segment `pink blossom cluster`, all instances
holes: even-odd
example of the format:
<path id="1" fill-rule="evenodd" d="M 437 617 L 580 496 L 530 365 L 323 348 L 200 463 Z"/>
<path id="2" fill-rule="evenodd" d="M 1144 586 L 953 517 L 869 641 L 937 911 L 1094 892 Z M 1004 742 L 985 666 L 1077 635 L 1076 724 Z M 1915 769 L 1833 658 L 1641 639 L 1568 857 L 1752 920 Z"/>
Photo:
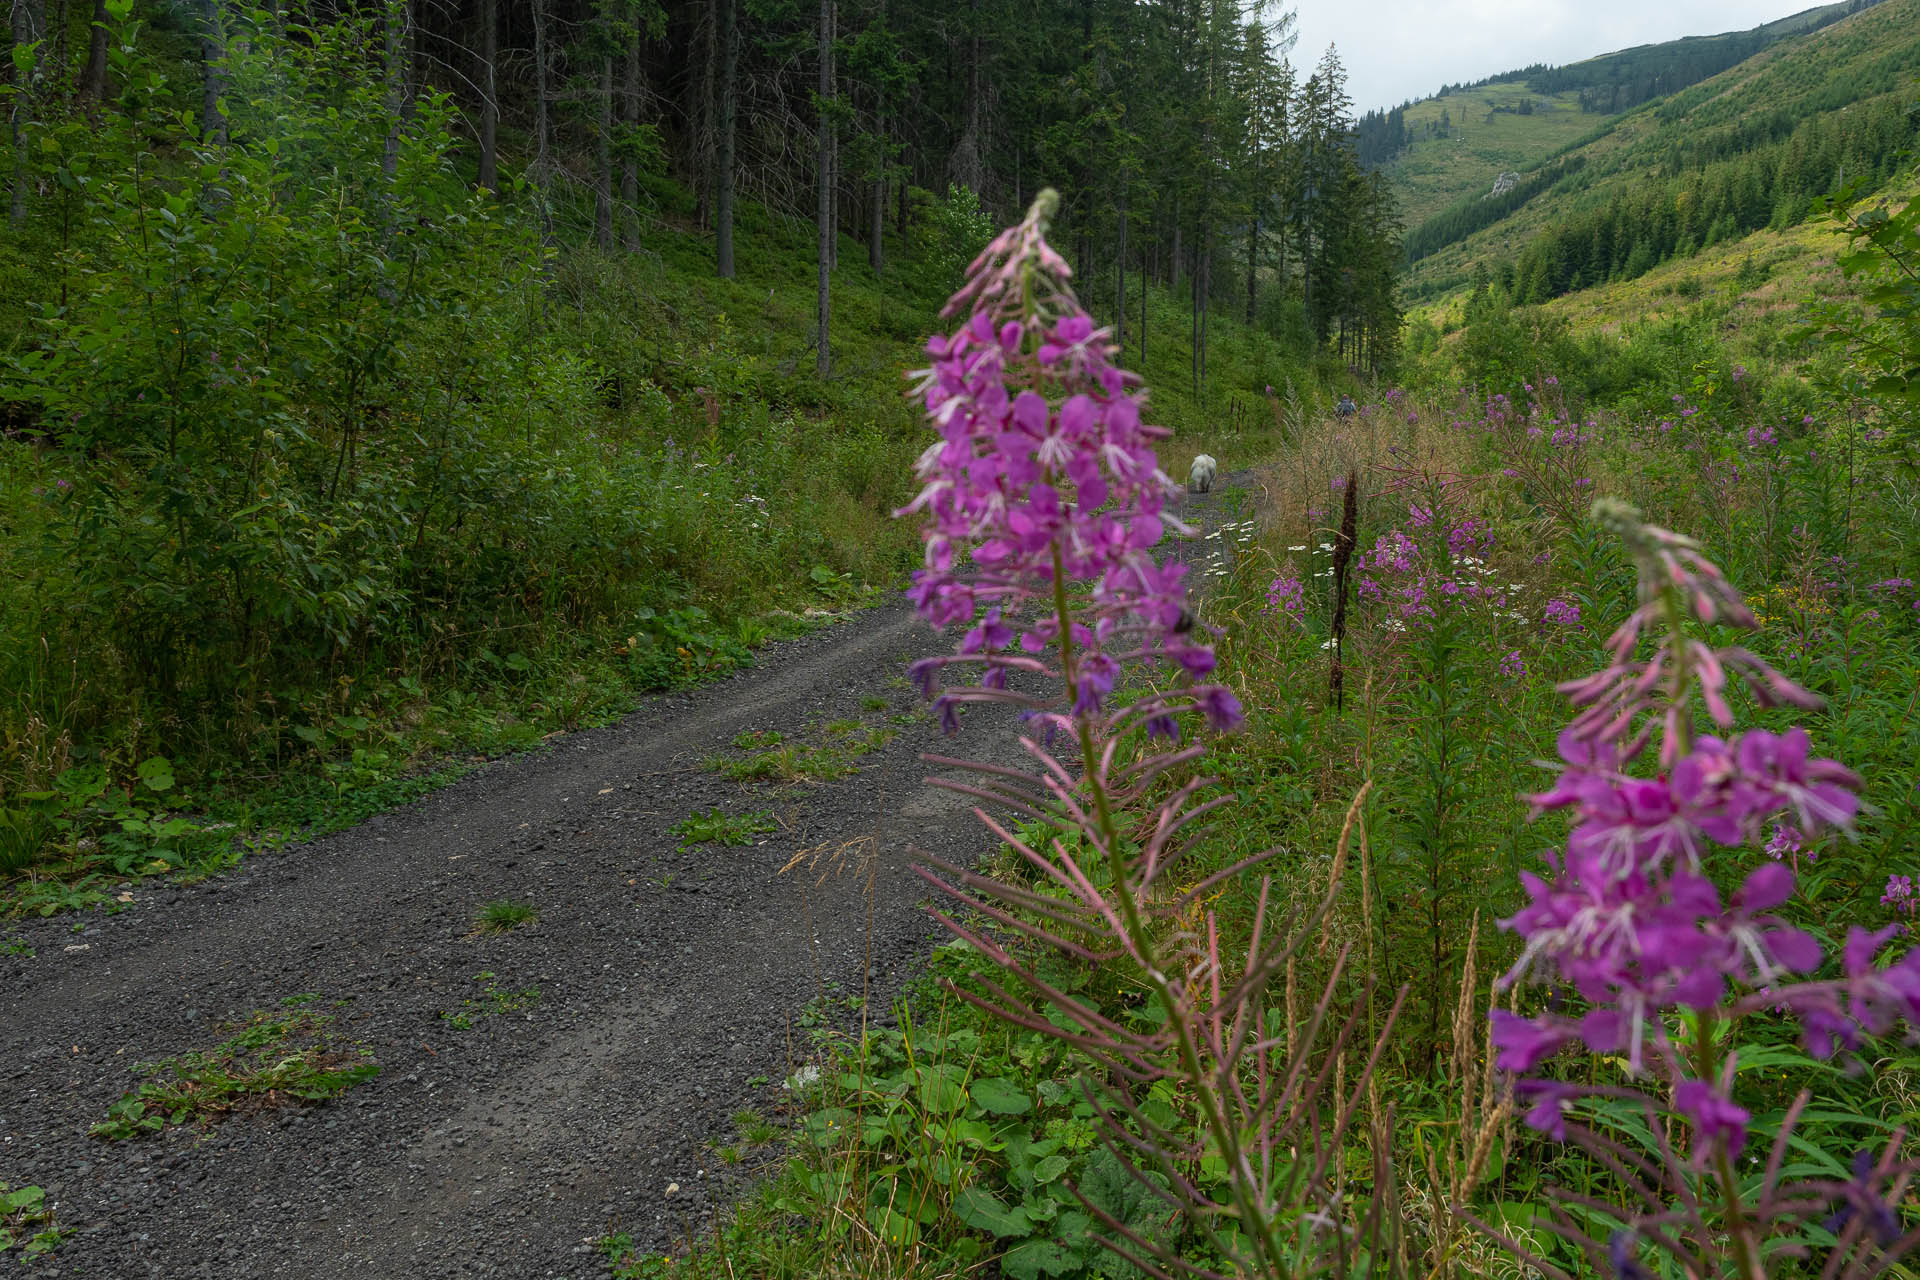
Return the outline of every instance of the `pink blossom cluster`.
<path id="1" fill-rule="evenodd" d="M 1910 916 L 1920 907 L 1920 899 L 1916 899 L 1913 880 L 1910 876 L 1895 874 L 1889 876 L 1881 900 L 1882 904 L 1890 906 L 1900 913 Z"/>
<path id="2" fill-rule="evenodd" d="M 1563 1046 L 1579 1041 L 1596 1053 L 1623 1054 L 1637 1071 L 1652 1054 L 1672 1078 L 1674 1106 L 1691 1117 L 1699 1134 L 1739 1150 L 1747 1116 L 1731 1099 L 1731 1073 L 1691 1080 L 1685 1056 L 1668 1040 L 1669 1010 L 1724 1010 L 1740 991 L 1769 990 L 1767 999 L 1800 1014 L 1811 1051 L 1826 1054 L 1920 1012 L 1920 952 L 1883 971 L 1873 961 L 1887 935 L 1855 931 L 1845 947 L 1842 983 L 1775 987 L 1785 975 L 1812 973 L 1823 961 L 1818 942 L 1772 913 L 1793 893 L 1794 875 L 1780 860 L 1763 863 L 1725 900 L 1708 872 L 1709 859 L 1758 840 L 1772 821 L 1770 851 L 1822 830 L 1851 828 L 1860 780 L 1837 762 L 1815 758 L 1805 730 L 1749 730 L 1730 739 L 1692 733 L 1690 707 L 1697 696 L 1718 728 L 1732 725 L 1725 689 L 1735 673 L 1762 702 L 1812 706 L 1818 701 L 1744 649 L 1711 649 L 1685 635 L 1678 619 L 1752 627 L 1754 620 L 1716 567 L 1688 539 L 1641 523 L 1629 507 L 1602 502 L 1595 513 L 1627 541 L 1641 567 L 1641 605 L 1608 642 L 1614 661 L 1604 672 L 1560 686 L 1582 709 L 1559 739 L 1563 770 L 1554 787 L 1532 799 L 1540 809 L 1571 808 L 1575 817 L 1565 846 L 1548 858 L 1547 875 L 1525 875 L 1528 905 L 1502 924 L 1524 938 L 1523 954 L 1506 981 L 1532 977 L 1568 984 L 1591 1008 L 1581 1017 L 1554 1011 L 1530 1018 L 1500 1009 L 1492 1015 L 1499 1066 L 1526 1073 Z M 1530 1122 L 1549 1131 L 1561 1129 L 1567 1086 L 1540 1086 Z M 1659 731 L 1661 771 L 1648 778 L 1631 771 Z M 1642 638 L 1653 639 L 1651 657 L 1634 656 Z"/>
<path id="3" fill-rule="evenodd" d="M 1468 517 L 1452 528 L 1447 535 L 1448 549 L 1455 559 L 1477 555 L 1485 555 L 1492 550 L 1495 540 L 1488 522 L 1476 517 Z"/>
<path id="4" fill-rule="evenodd" d="M 1069 269 L 1043 238 L 1050 204 L 1044 197 L 1022 223 L 1004 232 L 981 254 L 942 315 L 967 317 L 952 334 L 932 337 L 917 389 L 940 436 L 917 461 L 920 492 L 898 515 L 924 515 L 924 567 L 914 572 L 909 597 L 936 626 L 968 625 L 957 654 L 916 664 L 915 675 L 953 731 L 956 700 L 1005 694 L 1011 670 L 1046 672 L 1050 653 L 1071 689 L 1071 717 L 1100 714 L 1128 659 L 1166 663 L 1188 685 L 1214 670 L 1214 651 L 1199 640 L 1184 597 L 1185 564 L 1153 554 L 1168 530 L 1189 531 L 1163 509 L 1175 484 L 1160 470 L 1153 445 L 1169 433 L 1143 421 L 1137 376 L 1116 367 L 1109 333 L 1095 327 L 1068 287 Z M 1192 700 L 1218 728 L 1239 721 L 1239 704 L 1224 687 L 1195 687 Z M 936 672 L 959 661 L 985 669 L 976 689 L 938 696 Z M 1071 633 L 1061 636 L 1055 584 L 1074 590 Z M 1171 722 L 1156 714 L 1153 727 L 1171 733 Z"/>
<path id="5" fill-rule="evenodd" d="M 1407 528 L 1391 528 L 1377 537 L 1374 546 L 1354 559 L 1357 593 L 1362 602 L 1390 609 L 1391 624 L 1401 629 L 1433 618 L 1436 602 L 1478 600 L 1498 607 L 1510 603 L 1509 593 L 1519 590 L 1518 584 L 1497 585 L 1490 580 L 1493 571 L 1480 557 L 1494 548 L 1495 539 L 1487 520 L 1468 517 L 1448 527 L 1445 542 L 1455 566 L 1454 572 L 1440 572 L 1428 567 L 1429 553 L 1414 532 L 1434 526 L 1434 516 L 1430 506 L 1410 503 Z M 1429 539 L 1437 550 L 1440 540 L 1437 529 Z"/>
<path id="6" fill-rule="evenodd" d="M 1304 586 L 1298 577 L 1290 575 L 1273 578 L 1268 590 L 1266 612 L 1270 615 L 1283 615 L 1297 622 L 1304 618 L 1305 604 L 1305 593 Z"/>
<path id="7" fill-rule="evenodd" d="M 1805 848 L 1805 834 L 1790 821 L 1780 820 L 1775 823 L 1763 850 L 1771 857 L 1796 865 L 1803 858 L 1810 863 L 1817 861 L 1817 852 Z"/>

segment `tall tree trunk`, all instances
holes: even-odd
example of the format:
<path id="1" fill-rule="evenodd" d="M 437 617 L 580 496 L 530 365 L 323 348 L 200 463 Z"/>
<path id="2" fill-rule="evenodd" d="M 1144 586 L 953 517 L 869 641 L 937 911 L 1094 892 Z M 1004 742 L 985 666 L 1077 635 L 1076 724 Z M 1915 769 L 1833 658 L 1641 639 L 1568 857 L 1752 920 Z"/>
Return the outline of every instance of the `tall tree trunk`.
<path id="1" fill-rule="evenodd" d="M 405 52 L 407 29 L 411 23 L 410 4 L 389 0 L 383 26 L 384 78 L 385 85 L 384 104 L 389 120 L 389 128 L 383 152 L 382 171 L 388 179 L 394 178 L 397 168 L 406 86 Z"/>
<path id="2" fill-rule="evenodd" d="M 94 0 L 89 31 L 87 60 L 82 71 L 77 91 L 80 101 L 101 101 L 105 96 L 108 59 L 108 26 L 109 16 L 105 0 Z"/>
<path id="3" fill-rule="evenodd" d="M 830 125 L 827 131 L 828 146 L 828 201 L 829 227 L 828 244 L 830 269 L 837 270 L 841 211 L 840 206 L 841 174 L 842 161 L 840 152 L 837 125 Z M 831 97 L 837 84 L 837 68 L 832 65 L 832 42 L 837 40 L 837 4 L 833 15 L 834 23 L 829 43 L 829 65 L 834 78 L 826 96 Z"/>
<path id="4" fill-rule="evenodd" d="M 550 116 L 549 55 L 546 25 L 546 0 L 531 0 L 530 6 L 534 47 L 534 66 L 536 97 L 534 183 L 543 237 L 550 240 L 552 236 L 551 208 L 548 193 L 550 154 Z"/>
<path id="5" fill-rule="evenodd" d="M 11 57 L 6 64 L 7 81 L 21 91 L 13 99 L 9 116 L 10 134 L 14 152 L 14 173 L 10 197 L 9 222 L 18 226 L 26 220 L 28 191 L 31 183 L 28 135 L 33 109 L 37 103 L 48 51 L 42 46 L 24 68 L 17 66 Z M 44 0 L 10 0 L 10 29 L 14 51 L 44 41 L 46 37 Z"/>
<path id="6" fill-rule="evenodd" d="M 499 115 L 498 92 L 498 0 L 479 0 L 481 101 L 480 106 L 480 151 L 476 186 L 491 192 L 498 190 L 498 151 L 497 140 Z"/>
<path id="7" fill-rule="evenodd" d="M 719 7 L 723 0 L 707 0 L 704 11 L 701 71 L 696 92 L 694 159 L 696 195 L 696 218 L 702 229 L 712 225 L 714 186 L 714 130 L 719 53 L 718 47 Z"/>
<path id="8" fill-rule="evenodd" d="M 963 129 L 950 158 L 950 181 L 982 195 L 985 180 L 983 129 L 983 45 L 980 31 L 979 0 L 969 0 L 969 47 L 965 112 Z"/>
<path id="9" fill-rule="evenodd" d="M 225 50 L 225 36 L 221 0 L 201 0 L 201 48 L 203 67 L 201 124 L 203 140 L 224 146 L 228 139 L 227 122 L 218 105 L 226 87 L 224 66 Z"/>
<path id="10" fill-rule="evenodd" d="M 738 0 L 721 0 L 723 20 L 721 32 L 722 49 L 719 94 L 718 154 L 716 164 L 716 272 L 721 279 L 735 276 L 734 223 L 738 70 L 740 38 L 738 27 Z"/>
<path id="11" fill-rule="evenodd" d="M 817 208 L 818 256 L 817 279 L 817 320 L 818 340 L 816 372 L 823 381 L 830 376 L 830 277 L 832 265 L 833 206 L 832 169 L 832 124 L 830 102 L 833 88 L 832 41 L 834 0 L 820 0 L 818 50 L 818 94 L 819 98 L 817 176 Z"/>
<path id="12" fill-rule="evenodd" d="M 630 251 L 640 248 L 638 159 L 632 144 L 641 122 L 642 84 L 641 33 L 637 26 L 628 33 L 625 58 L 622 118 L 627 130 L 627 145 L 623 146 L 621 159 L 620 201 L 622 206 L 625 244 Z"/>
<path id="13" fill-rule="evenodd" d="M 883 271 L 884 263 L 883 239 L 887 196 L 887 104 L 884 87 L 875 91 L 875 170 L 870 192 L 868 216 L 868 255 L 870 268 L 877 276 Z M 881 0 L 872 30 L 884 36 L 886 31 L 887 11 L 886 0 Z"/>
<path id="14" fill-rule="evenodd" d="M 1127 270 L 1128 197 L 1129 186 L 1125 173 L 1120 178 L 1120 192 L 1118 200 L 1118 242 L 1116 256 L 1116 340 L 1124 355 L 1126 339 L 1127 297 L 1126 277 Z"/>
<path id="15" fill-rule="evenodd" d="M 613 215 L 614 169 L 613 140 L 614 114 L 613 109 L 614 61 L 610 42 L 601 54 L 596 106 L 597 113 L 595 195 L 595 243 L 604 253 L 613 250 Z"/>

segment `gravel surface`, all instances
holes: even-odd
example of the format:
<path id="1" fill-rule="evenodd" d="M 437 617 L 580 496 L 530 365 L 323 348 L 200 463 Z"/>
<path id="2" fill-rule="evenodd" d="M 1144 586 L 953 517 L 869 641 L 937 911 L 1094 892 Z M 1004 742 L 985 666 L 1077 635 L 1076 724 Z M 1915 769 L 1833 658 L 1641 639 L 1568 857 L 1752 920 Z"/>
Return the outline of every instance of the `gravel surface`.
<path id="1" fill-rule="evenodd" d="M 250 858 L 236 874 L 194 887 L 141 886 L 119 914 L 38 921 L 6 929 L 36 954 L 0 956 L 0 1182 L 41 1184 L 76 1235 L 40 1273 L 95 1277 L 588 1277 L 606 1273 L 590 1242 L 615 1226 L 655 1248 L 708 1226 L 732 1193 L 709 1147 L 734 1137 L 730 1116 L 743 1105 L 770 1111 L 805 1036 L 792 1022 L 826 982 L 858 995 L 869 950 L 876 1000 L 895 992 L 936 935 L 904 853 L 910 841 L 949 857 L 972 858 L 987 842 L 956 796 L 927 786 L 917 754 L 942 742 L 922 716 L 842 781 L 788 786 L 734 782 L 699 765 L 745 730 L 774 730 L 817 743 L 833 718 L 883 725 L 914 706 L 912 692 L 887 680 L 940 641 L 902 605 L 890 605 L 768 651 L 754 669 L 686 696 L 660 697 L 617 725 L 565 736 L 543 751 L 492 764 L 413 805 L 311 845 Z M 380 1075 L 331 1104 L 270 1110 L 124 1143 L 88 1138 L 87 1130 L 133 1083 L 132 1064 L 216 1044 L 220 1026 L 305 991 L 342 1001 L 337 1023 L 378 1058 Z M 782 827 L 750 849 L 705 845 L 683 854 L 670 828 L 695 808 L 771 811 Z M 455 1031 L 441 1015 L 480 995 L 483 969 L 505 989 L 539 988 L 535 1005 Z M 475 910 L 501 897 L 535 904 L 538 921 L 503 936 L 473 936 Z M 975 711 L 961 740 L 968 755 L 1009 756 L 1008 718 Z M 853 865 L 869 849 L 879 856 L 872 915 Z M 815 873 L 779 871 L 798 852 L 827 846 Z M 843 857 L 846 869 L 819 882 L 834 850 L 867 837 Z M 889 698 L 886 713 L 862 706 L 874 694 Z"/>
<path id="2" fill-rule="evenodd" d="M 0 955 L 0 1183 L 43 1185 L 73 1237 L 37 1274 L 108 1278 L 595 1277 L 607 1272 L 591 1242 L 616 1228 L 652 1249 L 701 1233 L 742 1188 L 712 1156 L 742 1106 L 771 1112 L 808 1040 L 793 1021 L 828 983 L 857 995 L 867 966 L 877 1007 L 897 991 L 938 935 L 905 854 L 909 844 L 968 861 L 988 845 L 961 798 L 926 785 L 921 750 L 1015 762 L 1011 717 L 975 708 L 957 745 L 918 717 L 842 781 L 785 786 L 736 782 L 700 766 L 744 731 L 772 730 L 818 743 L 834 718 L 881 725 L 914 707 L 904 664 L 944 646 L 902 603 L 769 649 L 753 669 L 687 695 L 656 698 L 618 724 L 561 737 L 542 751 L 495 763 L 411 805 L 310 845 L 250 857 L 235 874 L 196 886 L 140 885 L 119 913 L 30 921 L 5 929 L 34 953 Z M 133 1064 L 217 1044 L 221 1027 L 308 991 L 338 1005 L 337 1026 L 377 1057 L 380 1075 L 329 1104 L 268 1109 L 121 1143 L 86 1136 L 134 1081 Z M 682 853 L 670 828 L 695 809 L 770 810 L 781 826 L 748 849 L 706 845 Z M 481 994 L 480 971 L 508 990 L 538 987 L 537 1003 L 457 1030 L 442 1016 Z M 533 903 L 539 919 L 507 935 L 475 936 L 476 909 L 502 897 Z M 839 875 L 780 871 L 798 852 L 823 849 L 848 864 Z M 879 858 L 871 903 L 851 865 L 870 852 Z M 1187 517 L 1204 523 L 1217 498 L 1195 499 Z"/>

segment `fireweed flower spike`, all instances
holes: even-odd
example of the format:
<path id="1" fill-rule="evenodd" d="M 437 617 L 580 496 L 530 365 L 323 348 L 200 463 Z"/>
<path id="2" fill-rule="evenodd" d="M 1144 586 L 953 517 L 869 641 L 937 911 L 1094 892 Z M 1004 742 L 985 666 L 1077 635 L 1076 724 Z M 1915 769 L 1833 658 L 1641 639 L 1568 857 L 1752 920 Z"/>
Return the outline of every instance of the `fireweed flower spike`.
<path id="1" fill-rule="evenodd" d="M 1820 968 L 1823 953 L 1813 937 L 1772 913 L 1793 894 L 1794 873 L 1772 848 L 1783 829 L 1808 838 L 1828 829 L 1850 830 L 1861 780 L 1836 762 L 1813 758 L 1807 732 L 1750 730 L 1728 739 L 1693 732 L 1696 700 L 1717 729 L 1731 731 L 1730 676 L 1737 676 L 1763 705 L 1818 706 L 1818 700 L 1744 649 L 1714 649 L 1691 635 L 1693 625 L 1756 625 L 1737 593 L 1691 539 L 1642 523 L 1631 507 L 1604 499 L 1594 505 L 1594 519 L 1625 541 L 1639 567 L 1639 606 L 1608 642 L 1609 668 L 1561 687 L 1581 710 L 1559 738 L 1562 771 L 1551 789 L 1531 798 L 1538 809 L 1572 809 L 1571 833 L 1540 875 L 1523 875 L 1528 903 L 1503 925 L 1522 938 L 1522 956 L 1502 981 L 1509 986 L 1531 979 L 1571 988 L 1588 1007 L 1582 1014 L 1551 1009 L 1534 1018 L 1496 1009 L 1490 1034 L 1499 1067 L 1527 1075 L 1567 1045 L 1623 1057 L 1634 1072 L 1653 1067 L 1664 1081 L 1644 1103 L 1685 1118 L 1693 1132 L 1686 1163 L 1714 1179 L 1722 1200 L 1695 1205 L 1730 1252 L 1730 1275 L 1757 1280 L 1768 1223 L 1829 1208 L 1835 1195 L 1860 1199 L 1859 1186 L 1812 1188 L 1796 1200 L 1771 1185 L 1754 1204 L 1746 1203 L 1732 1164 L 1747 1143 L 1751 1114 L 1732 1097 L 1734 1054 L 1726 1028 L 1748 1013 L 1778 1008 L 1800 1016 L 1810 1051 L 1825 1056 L 1920 1013 L 1920 952 L 1882 969 L 1875 959 L 1890 933 L 1853 932 L 1843 954 L 1845 976 L 1837 982 L 1793 981 Z M 1543 1080 L 1521 1082 L 1521 1092 L 1538 1100 L 1525 1117 L 1531 1127 L 1599 1149 L 1591 1132 L 1569 1124 L 1569 1106 L 1582 1095 L 1611 1092 Z M 1662 1185 L 1675 1200 L 1693 1198 L 1676 1164 Z M 1657 765 L 1639 765 L 1657 732 Z M 1714 878 L 1740 887 L 1724 897 Z M 1667 1214 L 1672 1202 L 1644 1207 Z M 1775 1140 L 1785 1145 L 1791 1117 Z"/>
<path id="2" fill-rule="evenodd" d="M 915 674 L 929 690 L 938 670 L 963 663 L 981 673 L 969 689 L 934 695 L 945 703 L 990 697 L 1038 706 L 1033 697 L 1009 692 L 1005 676 L 1017 670 L 1064 679 L 1072 693 L 1068 716 L 1098 713 L 1111 695 L 1121 662 L 1146 658 L 1166 668 L 1186 692 L 1164 697 L 1169 711 L 1186 700 L 1222 729 L 1238 723 L 1238 704 L 1225 689 L 1195 684 L 1213 671 L 1213 650 L 1199 639 L 1185 600 L 1185 564 L 1155 560 L 1154 551 L 1168 530 L 1188 531 L 1163 509 L 1176 485 L 1160 470 L 1153 445 L 1169 433 L 1144 423 L 1137 376 L 1115 367 L 1108 331 L 1096 329 L 1071 292 L 1068 269 L 1043 239 L 1057 197 L 1047 191 L 1021 224 L 999 235 L 980 256 L 942 316 L 966 318 L 957 330 L 927 343 L 933 365 L 916 375 L 916 389 L 941 437 L 917 462 L 921 492 L 896 514 L 926 516 L 924 566 L 914 573 L 910 595 L 922 615 L 938 626 L 973 623 L 957 653 L 920 666 Z M 1061 620 L 1066 593 L 1084 588 L 1067 627 Z M 956 554 L 961 546 L 971 550 L 972 569 L 962 571 Z"/>
<path id="3" fill-rule="evenodd" d="M 1214 887 L 1267 860 L 1264 853 L 1177 889 L 1168 884 L 1206 813 L 1232 797 L 1209 794 L 1211 779 L 1191 778 L 1150 809 L 1142 801 L 1157 779 L 1205 754 L 1181 723 L 1228 731 L 1243 718 L 1238 697 L 1211 677 L 1216 657 L 1185 595 L 1186 565 L 1154 556 L 1167 531 L 1187 532 L 1164 508 L 1172 489 L 1153 448 L 1168 432 L 1145 423 L 1138 379 L 1114 365 L 1115 347 L 1074 299 L 1067 266 L 1044 240 L 1057 197 L 1045 191 L 1022 222 L 990 243 L 943 314 L 959 327 L 931 340 L 915 388 L 939 437 L 918 460 L 919 495 L 897 514 L 924 520 L 925 557 L 909 593 L 924 618 L 960 632 L 956 651 L 916 663 L 911 674 L 952 732 L 960 703 L 994 701 L 1020 707 L 1031 772 L 927 756 L 970 777 L 938 784 L 1045 823 L 1044 837 L 1026 836 L 979 808 L 975 814 L 1030 867 L 1046 893 L 920 854 L 920 874 L 961 908 L 937 917 L 999 966 L 1001 978 L 958 993 L 1014 1025 L 1064 1042 L 1091 1068 L 1084 1085 L 1109 1146 L 1146 1189 L 1208 1235 L 1234 1274 L 1298 1275 L 1304 1253 L 1386 1256 L 1396 1224 L 1381 1206 L 1342 1198 L 1337 1158 L 1385 1040 L 1354 1043 L 1370 1003 L 1334 1008 L 1344 956 L 1308 1026 L 1270 1027 L 1267 988 L 1330 906 L 1359 802 L 1348 818 L 1327 897 L 1291 935 L 1269 924 L 1265 883 L 1245 956 L 1224 956 L 1214 916 L 1202 907 Z M 1145 1031 L 1049 984 L 1025 958 L 1037 950 L 1128 968 L 1167 1016 Z M 1218 1275 L 1088 1202 L 1110 1248 L 1154 1274 Z M 1349 1094 L 1338 1097 L 1304 1055 L 1355 1051 Z M 1190 1103 L 1192 1122 L 1171 1127 L 1148 1093 L 1164 1080 Z M 1203 1158 L 1225 1167 L 1225 1204 L 1192 1179 Z M 1288 1153 L 1321 1152 L 1311 1169 Z M 1054 744 L 1072 744 L 1076 758 L 1055 757 Z"/>

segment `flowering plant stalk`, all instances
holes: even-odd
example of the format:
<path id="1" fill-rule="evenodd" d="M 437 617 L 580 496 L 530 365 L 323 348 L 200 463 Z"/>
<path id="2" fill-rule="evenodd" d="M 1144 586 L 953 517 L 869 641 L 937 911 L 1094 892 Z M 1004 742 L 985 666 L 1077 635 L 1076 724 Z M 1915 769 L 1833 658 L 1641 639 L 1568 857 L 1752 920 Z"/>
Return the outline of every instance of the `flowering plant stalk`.
<path id="1" fill-rule="evenodd" d="M 1609 640 L 1610 666 L 1560 687 L 1580 710 L 1558 741 L 1564 767 L 1554 787 L 1532 799 L 1540 809 L 1571 808 L 1576 816 L 1565 847 L 1549 856 L 1547 876 L 1524 876 L 1529 903 L 1504 925 L 1523 938 L 1523 954 L 1505 981 L 1547 980 L 1588 1006 L 1577 1016 L 1556 999 L 1537 1017 L 1495 1008 L 1490 1017 L 1499 1066 L 1517 1072 L 1530 1126 L 1584 1148 L 1612 1177 L 1624 1204 L 1561 1191 L 1549 1229 L 1585 1250 L 1597 1266 L 1624 1277 L 1651 1276 L 1639 1260 L 1643 1243 L 1667 1255 L 1683 1275 L 1762 1280 L 1782 1257 L 1824 1254 L 1822 1277 L 1873 1274 L 1912 1247 L 1920 1232 L 1902 1233 L 1893 1203 L 1904 1195 L 1909 1167 L 1897 1159 L 1903 1134 L 1856 1156 L 1853 1177 L 1783 1181 L 1794 1125 L 1809 1100 L 1803 1092 L 1778 1127 L 1759 1182 L 1736 1176 L 1752 1116 L 1734 1097 L 1738 1029 L 1751 1015 L 1771 1010 L 1797 1016 L 1808 1052 L 1824 1059 L 1920 1015 L 1920 951 L 1882 968 L 1876 958 L 1894 930 L 1850 931 L 1837 980 L 1807 981 L 1825 959 L 1816 939 L 1773 913 L 1794 891 L 1790 867 L 1763 857 L 1728 899 L 1709 874 L 1785 826 L 1803 835 L 1852 827 L 1860 779 L 1834 761 L 1811 758 L 1807 732 L 1751 729 L 1730 740 L 1697 731 L 1696 704 L 1721 732 L 1735 724 L 1729 686 L 1742 683 L 1760 704 L 1815 708 L 1820 701 L 1743 647 L 1714 647 L 1690 632 L 1693 624 L 1751 629 L 1756 622 L 1730 584 L 1690 539 L 1645 523 L 1624 503 L 1600 500 L 1593 517 L 1632 551 L 1640 576 L 1638 607 Z M 1647 1088 L 1581 1086 L 1530 1075 L 1553 1054 L 1577 1042 L 1596 1054 L 1620 1055 Z M 1638 1131 L 1638 1149 L 1614 1135 Z M 1607 1116 L 1605 1128 L 1575 1122 Z"/>
<path id="2" fill-rule="evenodd" d="M 915 573 L 911 598 L 934 624 L 966 627 L 956 652 L 915 664 L 913 675 L 951 733 L 967 703 L 1012 703 L 1025 721 L 1029 771 L 928 756 L 971 775 L 942 785 L 1055 828 L 1050 841 L 1029 840 L 981 807 L 975 813 L 1032 870 L 1038 889 L 922 855 L 921 874 L 965 911 L 934 913 L 994 962 L 1006 977 L 958 994 L 1012 1024 L 1069 1045 L 1090 1066 L 1084 1083 L 1108 1146 L 1150 1194 L 1208 1237 L 1225 1272 L 1277 1277 L 1391 1266 L 1393 1221 L 1377 1195 L 1358 1221 L 1342 1201 L 1343 1152 L 1386 1035 L 1365 1043 L 1366 997 L 1334 1011 L 1345 954 L 1304 1028 L 1269 1026 L 1266 993 L 1331 903 L 1360 801 L 1349 814 L 1326 896 L 1302 928 L 1285 935 L 1270 923 L 1271 882 L 1264 879 L 1245 956 L 1228 957 L 1206 898 L 1269 856 L 1250 857 L 1193 883 L 1176 883 L 1203 818 L 1232 797 L 1207 794 L 1213 780 L 1192 775 L 1205 747 L 1183 736 L 1194 720 L 1227 731 L 1242 719 L 1238 699 L 1211 677 L 1216 659 L 1184 596 L 1185 564 L 1154 555 L 1168 529 L 1187 532 L 1165 509 L 1173 488 L 1152 447 L 1168 433 L 1144 423 L 1138 378 L 1114 364 L 1116 349 L 1072 295 L 1069 269 L 1044 239 L 1057 197 L 1044 191 L 1024 220 L 988 245 L 943 314 L 960 328 L 931 340 L 917 388 L 941 437 L 918 461 L 922 491 L 901 513 L 925 516 L 925 566 Z M 1026 956 L 1051 951 L 1100 967 L 1122 965 L 1165 1017 L 1145 1032 L 1048 983 Z M 1223 1275 L 1156 1228 L 1086 1202 L 1112 1250 L 1154 1274 Z M 1364 1061 L 1346 1091 L 1327 1087 L 1348 1054 Z M 1375 1186 L 1391 1185 L 1390 1168 L 1379 1166 Z"/>

